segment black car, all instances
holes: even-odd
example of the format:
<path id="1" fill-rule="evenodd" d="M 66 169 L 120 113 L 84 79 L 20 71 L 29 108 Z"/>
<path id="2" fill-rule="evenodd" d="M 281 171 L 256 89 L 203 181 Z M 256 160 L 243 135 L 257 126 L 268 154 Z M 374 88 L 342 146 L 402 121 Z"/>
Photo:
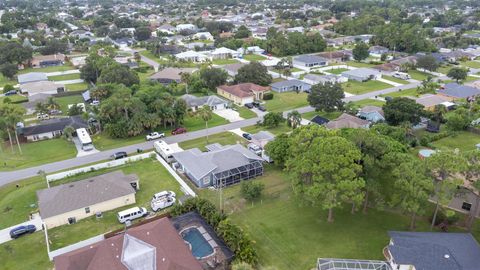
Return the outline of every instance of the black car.
<path id="1" fill-rule="evenodd" d="M 263 105 L 259 105 L 258 108 L 260 111 L 265 112 L 266 110 L 266 109 Z"/>
<path id="2" fill-rule="evenodd" d="M 9 96 L 17 94 L 17 91 L 15 90 L 11 90 L 9 91 L 4 94 L 5 96 Z"/>
<path id="3" fill-rule="evenodd" d="M 116 152 L 118 153 L 114 153 L 111 157 L 111 159 L 115 160 L 127 157 L 127 153 L 125 152 Z"/>
<path id="4" fill-rule="evenodd" d="M 252 102 L 252 105 L 255 107 L 259 107 L 260 105 L 260 103 L 256 101 Z"/>
<path id="5" fill-rule="evenodd" d="M 243 105 L 249 109 L 251 109 L 255 106 L 251 103 L 247 103 Z"/>
<path id="6" fill-rule="evenodd" d="M 242 135 L 245 139 L 250 140 L 252 140 L 252 138 L 250 134 L 248 133 L 243 133 Z"/>
<path id="7" fill-rule="evenodd" d="M 23 235 L 28 233 L 32 233 L 36 231 L 36 227 L 33 225 L 28 225 L 24 226 L 20 226 L 16 227 L 11 230 L 10 231 L 10 235 L 12 239 L 15 239 Z"/>

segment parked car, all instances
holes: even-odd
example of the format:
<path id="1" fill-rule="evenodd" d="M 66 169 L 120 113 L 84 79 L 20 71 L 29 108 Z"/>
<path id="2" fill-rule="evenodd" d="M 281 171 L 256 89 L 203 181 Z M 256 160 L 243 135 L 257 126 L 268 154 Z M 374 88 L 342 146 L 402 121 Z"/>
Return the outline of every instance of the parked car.
<path id="1" fill-rule="evenodd" d="M 168 196 L 164 196 L 157 199 L 153 199 L 151 202 L 151 206 L 152 210 L 156 212 L 160 210 L 164 209 L 171 206 L 175 203 L 176 200 L 175 197 Z"/>
<path id="2" fill-rule="evenodd" d="M 160 191 L 162 192 L 157 192 L 159 193 L 154 194 L 152 200 L 158 199 L 164 197 L 171 197 L 175 198 L 176 197 L 176 193 L 172 191 Z"/>
<path id="3" fill-rule="evenodd" d="M 146 208 L 142 207 L 134 207 L 117 213 L 117 218 L 120 223 L 124 223 L 127 221 L 131 221 L 135 219 L 143 217 L 148 215 L 148 212 Z"/>
<path id="4" fill-rule="evenodd" d="M 179 127 L 177 128 L 173 130 L 172 130 L 171 134 L 174 135 L 185 133 L 188 131 L 186 129 L 182 127 Z"/>
<path id="5" fill-rule="evenodd" d="M 395 72 L 392 76 L 392 77 L 397 78 L 404 80 L 408 80 L 411 79 L 410 75 L 406 73 L 400 72 Z"/>
<path id="6" fill-rule="evenodd" d="M 36 226 L 34 225 L 27 225 L 25 226 L 19 226 L 14 228 L 10 230 L 10 235 L 12 239 L 15 239 L 23 235 L 28 233 L 32 233 L 36 231 Z"/>
<path id="7" fill-rule="evenodd" d="M 265 112 L 266 110 L 266 109 L 263 105 L 259 105 L 258 108 L 260 111 Z"/>
<path id="8" fill-rule="evenodd" d="M 249 109 L 255 108 L 253 107 L 255 106 L 251 103 L 247 103 L 243 105 Z"/>
<path id="9" fill-rule="evenodd" d="M 100 102 L 99 100 L 93 100 L 91 103 L 91 105 L 96 106 L 97 106 L 101 103 Z"/>
<path id="10" fill-rule="evenodd" d="M 3 95 L 8 96 L 9 96 L 17 94 L 17 91 L 15 90 L 12 90 L 8 91 Z"/>
<path id="11" fill-rule="evenodd" d="M 117 152 L 112 155 L 111 154 L 111 159 L 115 160 L 127 157 L 127 153 L 122 151 L 123 152 Z"/>
<path id="12" fill-rule="evenodd" d="M 58 115 L 64 113 L 60 110 L 59 110 L 53 109 L 55 110 L 50 110 L 49 113 L 53 115 Z"/>
<path id="13" fill-rule="evenodd" d="M 252 102 L 252 105 L 255 107 L 259 107 L 260 106 L 260 102 L 256 101 Z"/>
<path id="14" fill-rule="evenodd" d="M 243 133 L 242 136 L 243 137 L 248 140 L 252 140 L 251 134 L 247 133 Z"/>
<path id="15" fill-rule="evenodd" d="M 166 134 L 157 132 L 153 132 L 151 133 L 146 136 L 146 140 L 148 141 L 158 139 L 165 137 L 165 135 Z"/>
<path id="16" fill-rule="evenodd" d="M 37 119 L 42 120 L 48 120 L 50 117 L 48 114 L 42 113 L 37 113 Z"/>

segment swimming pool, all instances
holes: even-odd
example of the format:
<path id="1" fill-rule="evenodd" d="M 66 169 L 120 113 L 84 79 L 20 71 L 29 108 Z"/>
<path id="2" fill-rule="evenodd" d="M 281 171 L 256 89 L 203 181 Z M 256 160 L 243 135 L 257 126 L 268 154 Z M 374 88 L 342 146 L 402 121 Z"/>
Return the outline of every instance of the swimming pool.
<path id="1" fill-rule="evenodd" d="M 189 243 L 193 255 L 197 258 L 203 258 L 213 254 L 214 251 L 212 247 L 197 228 L 189 228 L 182 233 L 183 237 L 183 239 Z"/>

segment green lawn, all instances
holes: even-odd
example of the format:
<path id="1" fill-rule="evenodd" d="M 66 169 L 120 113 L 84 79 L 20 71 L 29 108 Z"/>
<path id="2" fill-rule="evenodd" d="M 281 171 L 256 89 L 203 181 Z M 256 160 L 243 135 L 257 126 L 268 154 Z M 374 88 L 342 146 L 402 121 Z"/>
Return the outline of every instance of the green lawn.
<path id="1" fill-rule="evenodd" d="M 239 63 L 239 61 L 235 59 L 216 59 L 212 61 L 213 64 L 218 65 L 223 65 Z"/>
<path id="2" fill-rule="evenodd" d="M 144 51 L 140 51 L 139 53 L 147 58 L 148 58 L 158 63 L 162 63 L 165 61 L 163 61 L 159 58 L 153 54 L 148 50 L 142 50 Z"/>
<path id="3" fill-rule="evenodd" d="M 335 68 L 337 69 L 325 70 L 325 72 L 326 72 L 334 74 L 338 74 L 337 75 L 342 73 L 343 72 L 347 71 L 350 69 L 342 68 Z"/>
<path id="4" fill-rule="evenodd" d="M 347 66 L 356 67 L 360 68 L 367 67 L 367 68 L 376 66 L 376 65 L 368 63 L 353 61 L 349 61 L 345 63 Z"/>
<path id="5" fill-rule="evenodd" d="M 69 91 L 83 91 L 88 89 L 89 87 L 89 85 L 85 82 L 81 83 L 71 84 L 69 84 L 65 86 L 68 92 Z"/>
<path id="6" fill-rule="evenodd" d="M 310 120 L 317 115 L 318 115 L 327 119 L 332 120 L 337 118 L 343 113 L 338 111 L 330 112 L 325 112 L 319 111 L 321 112 L 313 111 L 311 112 L 310 112 L 302 114 L 302 118 L 309 120 Z"/>
<path id="7" fill-rule="evenodd" d="M 53 262 L 49 261 L 46 248 L 45 237 L 42 231 L 37 233 L 19 238 L 0 245 L 0 256 L 2 259 L 2 263 L 1 268 L 4 270 L 21 270 L 35 269 L 42 270 L 53 269 Z"/>
<path id="8" fill-rule="evenodd" d="M 275 135 L 280 135 L 278 134 L 286 133 L 292 131 L 292 129 L 291 128 L 287 126 L 286 122 L 283 123 L 282 122 L 279 126 L 272 128 L 268 128 L 263 126 L 255 125 L 243 128 L 241 129 L 244 131 L 248 133 L 252 134 L 256 133 L 260 131 L 268 131 Z"/>
<path id="9" fill-rule="evenodd" d="M 80 74 L 68 74 L 64 75 L 54 76 L 48 77 L 49 80 L 56 81 L 73 80 L 80 79 Z"/>
<path id="10" fill-rule="evenodd" d="M 379 96 L 386 97 L 386 96 L 393 97 L 405 97 L 409 96 L 412 97 L 416 97 L 418 96 L 416 88 L 411 88 L 409 89 L 399 90 L 399 91 L 386 94 L 381 95 Z"/>
<path id="11" fill-rule="evenodd" d="M 306 93 L 287 92 L 281 93 L 277 93 L 275 92 L 272 100 L 266 100 L 266 109 L 270 112 L 280 112 L 289 110 L 309 105 L 308 104 L 307 97 Z"/>
<path id="12" fill-rule="evenodd" d="M 245 54 L 244 56 L 243 54 L 243 59 L 250 61 L 261 61 L 266 59 L 266 57 L 256 54 Z"/>
<path id="13" fill-rule="evenodd" d="M 382 75 L 382 78 L 396 83 L 403 84 L 408 84 L 408 81 L 397 78 L 390 76 L 386 75 Z"/>
<path id="14" fill-rule="evenodd" d="M 375 106 L 382 107 L 385 103 L 384 101 L 371 99 L 363 99 L 365 100 L 360 100 L 353 103 L 360 107 L 369 106 Z"/>
<path id="15" fill-rule="evenodd" d="M 67 96 L 55 98 L 56 102 L 60 105 L 60 110 L 64 113 L 62 114 L 67 115 L 68 113 L 68 106 L 69 104 L 73 104 L 84 103 L 84 100 L 82 96 L 80 95 L 73 95 L 71 96 Z"/>
<path id="16" fill-rule="evenodd" d="M 255 113 L 249 109 L 243 106 L 235 106 L 235 110 L 239 113 L 239 116 L 245 119 L 248 119 L 253 118 L 257 116 L 256 113 Z"/>
<path id="17" fill-rule="evenodd" d="M 21 144 L 23 155 L 20 155 L 17 146 L 14 145 L 14 153 L 12 153 L 9 143 L 3 144 L 3 148 L 0 153 L 0 171 L 16 170 L 31 167 L 75 157 L 77 152 L 73 143 L 61 138 L 57 139 L 53 139 Z"/>
<path id="18" fill-rule="evenodd" d="M 75 67 L 68 65 L 63 65 L 61 66 L 53 66 L 41 68 L 28 68 L 21 70 L 19 70 L 18 74 L 23 74 L 31 72 L 42 72 L 46 73 L 51 72 L 55 72 L 71 70 L 77 69 Z"/>
<path id="19" fill-rule="evenodd" d="M 125 146 L 133 144 L 140 143 L 145 141 L 145 135 L 149 132 L 145 131 L 144 134 L 132 137 L 126 138 L 112 138 L 104 133 L 93 136 L 93 142 L 95 146 L 98 150 L 106 150 Z M 205 128 L 205 122 L 198 117 L 194 116 L 186 116 L 184 122 L 183 126 L 189 131 L 193 131 L 200 130 Z M 212 120 L 208 121 L 208 126 L 211 127 L 227 124 L 230 123 L 225 119 L 215 114 L 212 114 Z M 160 132 L 164 132 L 166 136 L 170 136 L 172 128 L 168 126 L 166 130 L 162 127 L 154 130 Z"/>
<path id="20" fill-rule="evenodd" d="M 440 149 L 448 149 L 453 150 L 457 148 L 462 151 L 468 151 L 476 149 L 476 144 L 480 143 L 480 135 L 470 132 L 466 131 L 462 131 L 453 136 L 446 137 L 432 143 L 433 146 Z"/>
<path id="21" fill-rule="evenodd" d="M 428 76 L 431 76 L 431 74 L 424 72 L 423 72 L 416 70 L 409 70 L 408 73 L 411 77 L 412 79 L 422 81 L 426 79 L 427 79 Z"/>
<path id="22" fill-rule="evenodd" d="M 5 77 L 1 74 L 0 75 L 0 87 L 4 87 L 3 86 L 8 84 L 12 85 L 12 86 L 17 84 L 18 82 L 15 80 L 11 80 Z"/>
<path id="23" fill-rule="evenodd" d="M 480 62 L 476 61 L 467 61 L 465 62 L 461 62 L 460 65 L 465 66 L 471 68 L 479 69 L 480 67 Z"/>
<path id="24" fill-rule="evenodd" d="M 349 81 L 341 84 L 343 88 L 344 91 L 353 94 L 357 95 L 388 88 L 392 87 L 392 86 L 386 83 L 379 81 L 375 80 L 371 80 L 364 82 L 360 82 L 352 80 Z"/>
<path id="25" fill-rule="evenodd" d="M 11 102 L 19 103 L 23 102 L 27 102 L 28 100 L 29 99 L 25 96 L 16 94 L 15 95 L 5 96 L 0 97 L 0 104 L 2 104 L 4 103 L 4 99 L 10 99 Z"/>
<path id="26" fill-rule="evenodd" d="M 206 145 L 214 143 L 219 143 L 222 145 L 230 145 L 240 143 L 245 143 L 246 140 L 239 136 L 231 132 L 224 132 L 215 134 L 208 136 L 208 144 L 206 138 L 206 132 L 204 137 L 203 137 L 179 143 L 179 146 L 184 149 L 198 148 L 203 151 L 207 150 L 205 147 Z"/>
<path id="27" fill-rule="evenodd" d="M 240 195 L 240 185 L 226 188 L 223 192 L 225 211 L 231 215 L 231 219 L 242 227 L 255 241 L 255 246 L 259 254 L 261 266 L 271 266 L 275 269 L 281 270 L 298 269 L 313 269 L 318 257 L 333 258 L 382 259 L 382 249 L 389 243 L 388 230 L 408 230 L 409 218 L 401 215 L 370 209 L 368 214 L 358 213 L 351 215 L 349 205 L 342 210 L 334 210 L 334 223 L 327 223 L 327 214 L 320 206 L 314 207 L 306 205 L 301 205 L 299 200 L 291 193 L 291 187 L 287 177 L 284 172 L 270 165 L 266 165 L 265 175 L 252 181 L 260 181 L 265 184 L 265 190 L 260 201 L 253 203 L 247 203 Z M 209 199 L 218 206 L 219 202 L 219 195 L 217 191 L 207 190 L 202 190 L 199 195 Z M 428 230 L 428 222 L 420 218 L 417 224 L 418 231 Z"/>

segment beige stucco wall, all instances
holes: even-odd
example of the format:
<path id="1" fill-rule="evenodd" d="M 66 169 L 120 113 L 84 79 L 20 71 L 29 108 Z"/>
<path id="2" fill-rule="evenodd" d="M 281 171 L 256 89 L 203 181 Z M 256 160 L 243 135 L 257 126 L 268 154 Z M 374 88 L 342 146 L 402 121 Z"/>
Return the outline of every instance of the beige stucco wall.
<path id="1" fill-rule="evenodd" d="M 253 97 L 249 97 L 241 98 L 233 95 L 219 88 L 217 88 L 217 94 L 228 99 L 229 100 L 233 101 L 235 104 L 239 105 L 243 105 L 247 103 L 250 103 L 254 101 L 254 99 Z"/>
<path id="2" fill-rule="evenodd" d="M 77 221 L 87 217 L 95 215 L 95 213 L 100 212 L 104 212 L 135 203 L 135 195 L 133 192 L 132 194 L 121 197 L 100 203 L 93 205 L 89 206 L 90 208 L 90 213 L 86 213 L 84 208 L 79 209 L 62 214 L 55 216 L 43 219 L 48 229 L 63 225 L 68 224 L 68 218 L 75 217 Z"/>

